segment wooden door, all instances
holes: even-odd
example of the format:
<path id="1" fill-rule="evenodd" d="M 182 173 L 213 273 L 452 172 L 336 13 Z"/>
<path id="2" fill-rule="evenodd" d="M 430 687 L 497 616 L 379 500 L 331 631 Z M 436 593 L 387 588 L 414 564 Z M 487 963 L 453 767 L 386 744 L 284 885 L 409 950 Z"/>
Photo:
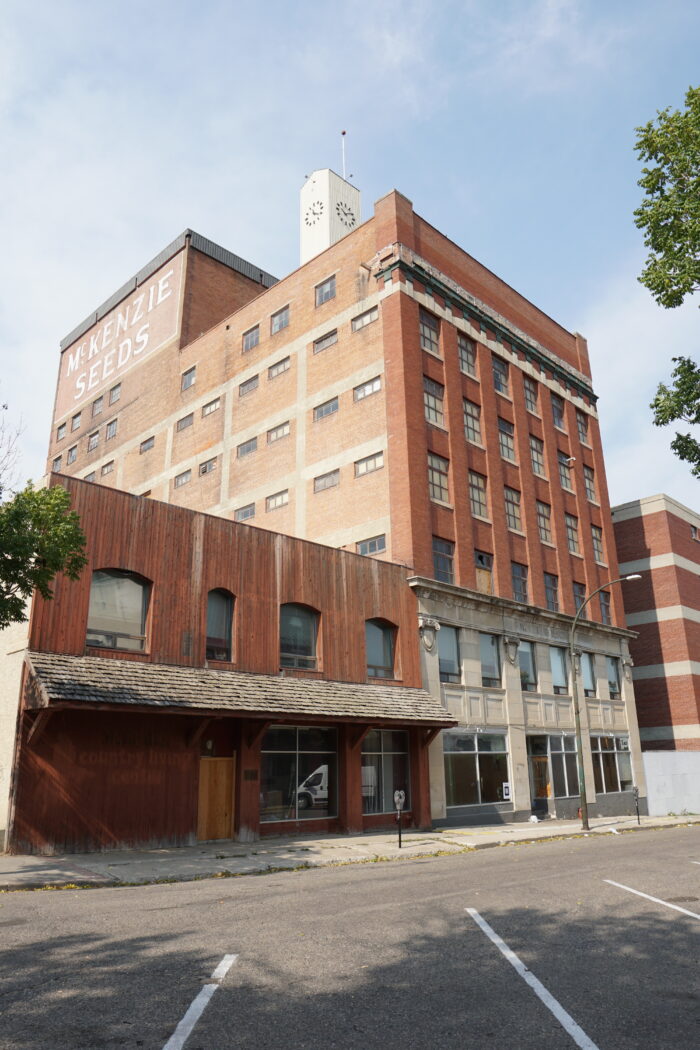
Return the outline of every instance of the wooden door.
<path id="1" fill-rule="evenodd" d="M 222 758 L 200 757 L 198 817 L 197 840 L 227 839 L 233 837 L 234 785 L 235 756 Z"/>

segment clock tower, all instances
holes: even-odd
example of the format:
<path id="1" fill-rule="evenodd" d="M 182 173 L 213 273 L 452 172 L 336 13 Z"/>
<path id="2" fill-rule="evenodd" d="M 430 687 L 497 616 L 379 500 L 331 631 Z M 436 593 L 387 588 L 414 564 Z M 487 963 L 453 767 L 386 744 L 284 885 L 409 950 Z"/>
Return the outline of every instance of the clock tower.
<path id="1" fill-rule="evenodd" d="M 335 243 L 360 224 L 360 190 L 329 169 L 319 169 L 309 176 L 301 189 L 300 198 L 300 262 L 303 264 Z"/>

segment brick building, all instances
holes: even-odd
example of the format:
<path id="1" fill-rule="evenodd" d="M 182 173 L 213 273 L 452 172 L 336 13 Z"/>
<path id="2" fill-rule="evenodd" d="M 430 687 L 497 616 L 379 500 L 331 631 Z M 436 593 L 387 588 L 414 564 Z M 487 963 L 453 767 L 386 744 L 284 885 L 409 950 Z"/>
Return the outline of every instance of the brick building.
<path id="1" fill-rule="evenodd" d="M 48 467 L 169 503 L 405 565 L 419 602 L 424 678 L 458 720 L 461 728 L 435 739 L 431 752 L 432 815 L 440 822 L 526 817 L 534 809 L 571 816 L 578 804 L 571 669 L 566 649 L 572 616 L 588 594 L 602 586 L 579 630 L 584 768 L 592 814 L 631 811 L 633 783 L 645 795 L 620 587 L 605 588 L 618 574 L 596 407 L 585 338 L 564 329 L 415 213 L 410 201 L 395 191 L 376 202 L 371 217 L 359 225 L 356 190 L 314 175 L 303 191 L 302 231 L 309 230 L 301 267 L 280 281 L 190 232 L 182 236 L 63 341 Z M 315 227 L 330 211 L 336 224 L 320 242 Z"/>
<path id="2" fill-rule="evenodd" d="M 628 624 L 638 635 L 629 645 L 634 664 L 635 694 L 642 745 L 645 750 L 700 750 L 700 515 L 665 495 L 656 495 L 613 507 L 612 514 L 621 572 L 642 572 L 643 580 L 625 591 L 625 608 Z"/>

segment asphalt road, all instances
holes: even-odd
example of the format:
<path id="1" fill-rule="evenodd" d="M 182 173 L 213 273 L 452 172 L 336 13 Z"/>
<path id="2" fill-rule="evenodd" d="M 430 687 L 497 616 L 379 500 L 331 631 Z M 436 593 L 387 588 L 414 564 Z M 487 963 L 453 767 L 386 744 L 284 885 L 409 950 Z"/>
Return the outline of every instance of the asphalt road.
<path id="1" fill-rule="evenodd" d="M 157 1050 L 238 1050 L 469 1048 L 556 1050 L 578 1046 L 601 1050 L 698 1050 L 700 1046 L 700 832 L 699 826 L 606 837 L 513 846 L 464 855 L 171 885 L 80 891 L 12 893 L 0 896 L 0 927 L 4 948 L 0 960 L 1 1049 L 104 1050 L 141 1047 Z M 173 1034 L 200 993 L 210 999 L 185 1040 Z M 225 976 L 212 985 L 206 983 L 227 954 L 236 956 Z M 508 949 L 529 969 L 518 973 Z M 540 982 L 536 990 L 527 982 L 531 973 Z M 676 905 L 674 909 L 630 890 Z"/>

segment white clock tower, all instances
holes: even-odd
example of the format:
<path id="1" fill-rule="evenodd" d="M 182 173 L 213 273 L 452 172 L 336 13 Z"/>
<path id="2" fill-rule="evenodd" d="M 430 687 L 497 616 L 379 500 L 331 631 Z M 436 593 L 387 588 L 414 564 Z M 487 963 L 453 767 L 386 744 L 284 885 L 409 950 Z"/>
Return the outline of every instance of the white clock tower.
<path id="1" fill-rule="evenodd" d="M 303 264 L 335 243 L 360 224 L 360 191 L 330 169 L 320 169 L 312 173 L 302 187 L 300 195 L 300 262 Z"/>

